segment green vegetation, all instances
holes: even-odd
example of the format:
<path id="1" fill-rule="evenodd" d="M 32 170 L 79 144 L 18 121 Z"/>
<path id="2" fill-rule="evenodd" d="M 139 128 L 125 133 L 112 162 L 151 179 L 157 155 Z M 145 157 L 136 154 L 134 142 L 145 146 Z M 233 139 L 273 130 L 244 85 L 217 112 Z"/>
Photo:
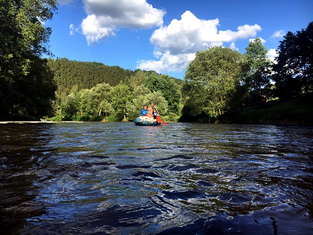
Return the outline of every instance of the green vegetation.
<path id="1" fill-rule="evenodd" d="M 259 39 L 250 42 L 244 55 L 227 48 L 211 48 L 205 51 L 197 53 L 195 60 L 191 62 L 187 70 L 183 90 L 184 107 L 182 113 L 181 121 L 222 122 L 261 123 L 283 123 L 313 124 L 312 117 L 312 101 L 304 104 L 303 100 L 309 100 L 313 92 L 313 71 L 312 67 L 313 57 L 313 21 L 307 28 L 296 33 L 288 32 L 279 46 L 279 55 L 276 63 L 271 63 L 266 57 L 267 51 Z"/>
<path id="2" fill-rule="evenodd" d="M 230 109 L 238 96 L 238 92 L 242 77 L 245 71 L 245 66 L 246 60 L 244 56 L 238 52 L 227 48 L 219 47 L 215 47 L 205 51 L 197 53 L 195 60 L 191 62 L 187 70 L 185 79 L 184 92 L 185 105 L 183 111 L 182 120 L 186 120 L 190 121 L 199 116 L 204 116 L 208 117 L 208 120 L 215 120 Z"/>
<path id="3" fill-rule="evenodd" d="M 279 55 L 277 59 L 277 64 L 274 64 L 273 68 L 275 72 L 273 79 L 276 83 L 276 95 L 282 100 L 286 100 L 308 94 L 313 92 L 313 22 L 311 22 L 306 29 L 304 29 L 295 33 L 289 32 L 285 36 L 283 41 L 281 41 L 279 48 Z"/>
<path id="4" fill-rule="evenodd" d="M 272 101 L 261 107 L 247 107 L 235 112 L 231 112 L 221 118 L 221 122 L 234 122 L 238 123 L 261 124 L 273 124 L 296 125 L 313 125 L 313 95 L 312 94 L 305 96 L 288 101 L 280 102 L 276 101 Z"/>
<path id="5" fill-rule="evenodd" d="M 47 64 L 50 69 L 54 74 L 54 79 L 58 87 L 57 92 L 57 97 L 62 97 L 66 96 L 72 92 L 75 92 L 82 89 L 90 89 L 98 84 L 102 83 L 106 83 L 112 86 L 115 86 L 129 77 L 130 77 L 136 73 L 130 70 L 126 70 L 118 66 L 107 66 L 103 64 L 95 62 L 89 62 L 71 61 L 65 58 L 58 58 L 55 60 L 49 59 Z"/>
<path id="6" fill-rule="evenodd" d="M 46 47 L 51 30 L 50 28 L 45 28 L 42 23 L 52 18 L 53 13 L 56 8 L 54 0 L 24 0 L 20 1 L 10 0 L 0 0 L 0 76 L 0 120 L 9 119 L 38 119 L 42 116 L 52 114 L 51 101 L 55 96 L 56 87 L 53 79 L 53 75 L 46 65 L 46 61 L 39 57 L 43 54 L 50 54 Z"/>
<path id="7" fill-rule="evenodd" d="M 251 41 L 246 49 L 246 53 L 245 53 L 247 60 L 247 71 L 245 81 L 246 97 L 245 95 L 244 105 L 248 106 L 259 105 L 266 103 L 271 96 L 271 85 L 270 81 L 271 67 L 271 63 L 267 57 L 267 49 L 262 45 L 261 39 L 258 38 L 253 41 Z"/>
<path id="8" fill-rule="evenodd" d="M 55 0 L 0 0 L 0 58 L 0 120 L 37 119 L 44 117 L 56 120 L 100 120 L 104 118 L 114 121 L 133 120 L 137 117 L 142 106 L 153 104 L 157 106 L 165 121 L 237 122 L 248 123 L 269 123 L 312 124 L 313 68 L 313 21 L 306 28 L 294 33 L 288 32 L 278 47 L 279 55 L 274 64 L 266 58 L 267 50 L 259 39 L 250 42 L 244 54 L 228 48 L 214 47 L 198 53 L 187 69 L 184 81 L 151 71 L 147 72 L 126 70 L 118 66 L 108 66 L 100 63 L 72 61 L 65 58 L 49 59 L 41 59 L 43 54 L 51 55 L 46 46 L 52 29 L 44 26 L 42 22 L 51 19 L 56 8 Z"/>
<path id="9" fill-rule="evenodd" d="M 101 83 L 89 89 L 79 89 L 77 85 L 67 96 L 65 92 L 59 92 L 64 95 L 58 97 L 55 103 L 55 115 L 54 120 L 100 120 L 104 118 L 112 121 L 133 120 L 138 116 L 143 105 L 148 105 L 153 104 L 157 106 L 161 115 L 169 115 L 170 119 L 175 119 L 180 113 L 179 104 L 181 103 L 180 86 L 175 79 L 165 75 L 161 75 L 154 72 L 149 72 L 137 71 L 132 73 L 133 75 L 129 77 L 124 77 L 119 81 L 118 85 L 111 85 L 107 83 Z M 66 78 L 60 77 L 60 80 L 66 81 Z M 64 91 L 63 86 L 58 88 Z M 92 69 L 91 72 L 89 76 L 93 76 Z M 70 75 L 68 80 L 73 79 Z M 84 84 L 79 84 L 80 87 Z M 89 63 L 88 65 L 94 66 Z"/>

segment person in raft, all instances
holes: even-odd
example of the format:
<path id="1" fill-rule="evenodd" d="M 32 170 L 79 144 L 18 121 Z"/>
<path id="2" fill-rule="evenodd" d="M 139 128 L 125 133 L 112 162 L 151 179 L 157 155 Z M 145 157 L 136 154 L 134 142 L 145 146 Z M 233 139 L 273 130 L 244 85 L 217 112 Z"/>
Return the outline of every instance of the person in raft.
<path id="1" fill-rule="evenodd" d="M 140 113 L 140 116 L 148 116 L 148 111 L 147 106 L 143 106 L 143 108 Z"/>
<path id="2" fill-rule="evenodd" d="M 154 119 L 156 119 L 157 113 L 157 111 L 153 104 L 152 103 L 148 109 L 148 116 Z"/>

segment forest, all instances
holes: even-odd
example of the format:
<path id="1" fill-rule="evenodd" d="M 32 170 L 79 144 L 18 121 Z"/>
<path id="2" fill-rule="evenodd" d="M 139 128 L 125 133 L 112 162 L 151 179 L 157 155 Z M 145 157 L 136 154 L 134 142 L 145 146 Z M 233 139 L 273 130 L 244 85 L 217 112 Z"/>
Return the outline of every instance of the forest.
<path id="1" fill-rule="evenodd" d="M 143 105 L 155 104 L 164 119 L 168 121 L 199 122 L 217 123 L 222 122 L 313 124 L 313 71 L 312 67 L 313 53 L 313 21 L 307 27 L 296 32 L 288 32 L 278 46 L 278 56 L 274 62 L 267 58 L 267 50 L 258 37 L 248 44 L 244 53 L 224 47 L 214 47 L 197 53 L 195 58 L 186 69 L 184 80 L 177 79 L 151 71 L 127 70 L 117 66 L 109 66 L 95 62 L 70 61 L 66 58 L 46 59 L 42 55 L 52 55 L 47 46 L 51 30 L 40 23 L 52 18 L 56 8 L 54 0 L 17 1 L 9 0 L 1 0 L 0 17 L 2 23 L 0 27 L 0 57 L 0 120 L 36 120 L 40 119 L 98 121 L 104 118 L 113 121 L 131 121 L 137 117 Z"/>

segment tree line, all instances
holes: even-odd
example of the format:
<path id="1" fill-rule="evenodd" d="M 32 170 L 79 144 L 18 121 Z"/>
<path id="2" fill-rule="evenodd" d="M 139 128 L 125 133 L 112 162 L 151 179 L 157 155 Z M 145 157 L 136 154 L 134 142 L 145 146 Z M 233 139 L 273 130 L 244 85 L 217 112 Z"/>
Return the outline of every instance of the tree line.
<path id="1" fill-rule="evenodd" d="M 250 42 L 244 54 L 242 54 L 229 48 L 220 47 L 216 47 L 196 53 L 196 58 L 192 61 L 187 69 L 185 77 L 185 83 L 182 89 L 184 107 L 182 111 L 181 121 L 200 121 L 213 122 L 218 120 L 226 114 L 243 109 L 245 107 L 260 107 L 274 100 L 281 102 L 303 97 L 312 101 L 313 85 L 313 71 L 312 67 L 313 53 L 313 21 L 306 28 L 296 32 L 297 33 L 288 32 L 278 47 L 278 56 L 273 63 L 266 57 L 267 51 L 259 38 Z"/>
<path id="2" fill-rule="evenodd" d="M 114 121 L 133 120 L 137 117 L 143 105 L 148 105 L 153 104 L 157 106 L 161 115 L 168 115 L 175 119 L 180 113 L 181 97 L 180 86 L 175 79 L 166 75 L 162 75 L 152 72 L 137 71 L 130 77 L 126 77 L 120 81 L 118 85 L 111 85 L 105 82 L 100 83 L 89 89 L 72 90 L 66 97 L 58 97 L 54 105 L 55 113 L 53 120 L 100 120 L 104 118 Z"/>
<path id="3" fill-rule="evenodd" d="M 112 86 L 118 85 L 119 83 L 127 78 L 132 76 L 135 72 L 130 70 L 126 70 L 118 66 L 108 66 L 101 63 L 94 62 L 90 62 L 72 61 L 65 58 L 57 58 L 55 59 L 49 58 L 47 64 L 49 68 L 54 74 L 54 80 L 57 86 L 57 96 L 62 97 L 66 96 L 71 92 L 83 89 L 89 89 L 101 83 L 107 83 Z"/>
<path id="4" fill-rule="evenodd" d="M 223 47 L 214 47 L 197 53 L 195 59 L 189 64 L 183 81 L 151 71 L 147 72 L 126 70 L 117 66 L 107 66 L 100 63 L 72 61 L 65 58 L 49 59 L 42 59 L 43 54 L 51 55 L 47 47 L 51 30 L 42 23 L 51 18 L 56 10 L 55 0 L 0 0 L 0 18 L 2 23 L 0 27 L 0 119 L 4 120 L 25 119 L 39 119 L 43 117 L 53 117 L 57 120 L 99 120 L 104 117 L 117 121 L 126 120 L 133 120 L 138 114 L 143 105 L 155 104 L 159 109 L 160 113 L 173 120 L 214 122 L 220 120 L 225 115 L 242 109 L 246 107 L 260 107 L 273 101 L 280 102 L 303 97 L 311 97 L 313 90 L 312 71 L 313 49 L 313 21 L 304 29 L 294 33 L 288 32 L 280 43 L 278 50 L 278 56 L 274 63 L 267 59 L 267 50 L 263 45 L 260 39 L 255 39 L 248 44 L 245 53 L 241 53 L 232 49 Z"/>

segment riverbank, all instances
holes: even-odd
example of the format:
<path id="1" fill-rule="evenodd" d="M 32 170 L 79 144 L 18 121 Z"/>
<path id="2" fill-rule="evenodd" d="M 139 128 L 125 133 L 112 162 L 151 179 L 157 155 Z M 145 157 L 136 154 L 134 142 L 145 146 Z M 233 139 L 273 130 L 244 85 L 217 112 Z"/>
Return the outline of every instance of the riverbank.
<path id="1" fill-rule="evenodd" d="M 49 121 L 44 120 L 40 121 L 0 121 L 0 124 L 47 124 L 64 123 L 83 123 L 83 121 Z"/>
<path id="2" fill-rule="evenodd" d="M 313 125 L 313 110 L 312 99 L 305 99 L 297 99 L 280 103 L 278 102 L 271 102 L 261 107 L 253 107 L 245 108 L 241 110 L 227 114 L 220 119 L 220 122 L 225 123 L 232 123 L 255 124 L 268 124 L 291 125 L 304 125 L 309 126 Z"/>

